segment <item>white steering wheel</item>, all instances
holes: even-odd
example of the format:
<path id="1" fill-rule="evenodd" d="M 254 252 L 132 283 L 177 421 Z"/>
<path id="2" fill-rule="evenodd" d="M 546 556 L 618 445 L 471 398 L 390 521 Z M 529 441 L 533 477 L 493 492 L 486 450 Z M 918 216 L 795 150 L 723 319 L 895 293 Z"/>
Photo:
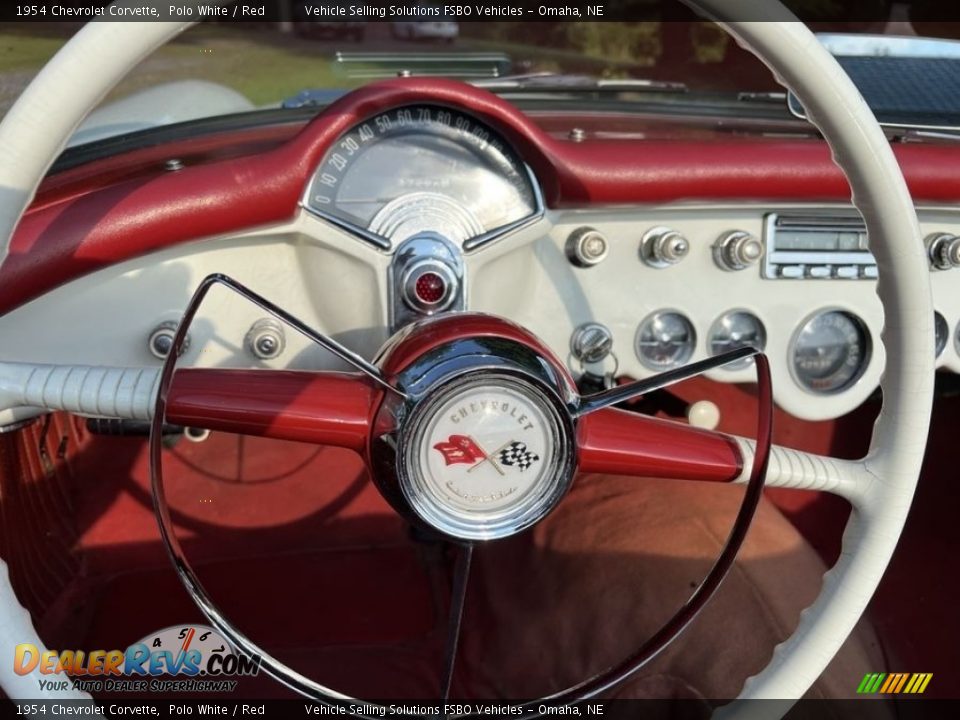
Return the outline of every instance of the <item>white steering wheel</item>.
<path id="1" fill-rule="evenodd" d="M 781 83 L 797 94 L 815 124 L 820 128 L 853 189 L 853 201 L 864 217 L 879 271 L 877 290 L 886 315 L 882 339 L 886 352 L 886 371 L 882 378 L 883 403 L 868 455 L 859 461 L 837 460 L 774 446 L 767 478 L 767 484 L 836 492 L 854 506 L 844 535 L 842 556 L 824 579 L 820 596 L 802 616 L 795 634 L 777 648 L 768 666 L 744 685 L 740 698 L 798 699 L 826 667 L 860 617 L 879 582 L 901 534 L 921 468 L 929 426 L 934 384 L 934 316 L 928 268 L 914 206 L 889 144 L 851 80 L 805 27 L 778 3 L 750 3 L 727 0 L 690 0 L 690 4 L 724 22 L 726 29 L 770 67 Z M 135 64 L 190 25 L 186 23 L 93 22 L 84 27 L 43 69 L 0 123 L 0 261 L 6 258 L 12 233 L 45 173 L 81 121 Z M 43 648 L 27 611 L 20 606 L 10 585 L 6 566 L 0 561 L 0 646 L 8 649 L 28 640 Z M 40 691 L 33 677 L 16 675 L 11 664 L 0 663 L 0 685 L 9 698 L 83 698 L 77 691 Z M 743 442 L 748 466 L 752 456 L 750 444 Z"/>

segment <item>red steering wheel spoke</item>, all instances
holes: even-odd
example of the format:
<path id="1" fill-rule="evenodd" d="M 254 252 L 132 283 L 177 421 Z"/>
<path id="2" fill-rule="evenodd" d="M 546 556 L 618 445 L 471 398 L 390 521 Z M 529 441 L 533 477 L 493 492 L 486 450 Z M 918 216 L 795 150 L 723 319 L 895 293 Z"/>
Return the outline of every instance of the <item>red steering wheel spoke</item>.
<path id="1" fill-rule="evenodd" d="M 720 482 L 730 482 L 740 477 L 743 469 L 743 459 L 736 439 L 723 434 L 695 427 L 679 422 L 652 417 L 614 408 L 604 408 L 581 418 L 577 430 L 580 472 Z"/>
<path id="2" fill-rule="evenodd" d="M 577 438 L 579 471 L 610 474 L 720 482 L 731 482 L 742 477 L 745 462 L 740 445 L 733 437 L 681 423 L 616 409 L 614 405 L 699 375 L 705 372 L 742 359 L 755 358 L 760 399 L 758 446 L 769 448 L 769 426 L 772 410 L 769 365 L 762 353 L 751 347 L 743 347 L 645 379 L 614 387 L 609 390 L 581 398 L 578 414 Z"/>
<path id="3" fill-rule="evenodd" d="M 178 425 L 241 434 L 343 447 L 360 452 L 364 451 L 369 433 L 371 412 L 378 404 L 383 391 L 360 373 L 289 371 L 258 369 L 224 369 L 185 368 L 175 371 L 167 397 L 166 422 Z"/>

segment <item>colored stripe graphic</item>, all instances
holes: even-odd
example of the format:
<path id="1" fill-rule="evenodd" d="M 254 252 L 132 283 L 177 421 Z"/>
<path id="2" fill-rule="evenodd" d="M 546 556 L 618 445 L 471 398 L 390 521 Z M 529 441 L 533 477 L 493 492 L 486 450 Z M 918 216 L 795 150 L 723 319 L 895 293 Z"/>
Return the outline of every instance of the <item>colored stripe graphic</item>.
<path id="1" fill-rule="evenodd" d="M 878 673 L 874 682 L 873 682 L 869 691 L 871 693 L 877 693 L 886 675 L 885 673 Z"/>
<path id="2" fill-rule="evenodd" d="M 879 691 L 880 693 L 884 694 L 890 691 L 891 686 L 896 683 L 899 678 L 898 674 L 890 674 L 885 681 Z"/>
<path id="3" fill-rule="evenodd" d="M 932 678 L 932 673 L 867 673 L 861 681 L 857 689 L 857 694 L 920 694 L 924 693 Z"/>

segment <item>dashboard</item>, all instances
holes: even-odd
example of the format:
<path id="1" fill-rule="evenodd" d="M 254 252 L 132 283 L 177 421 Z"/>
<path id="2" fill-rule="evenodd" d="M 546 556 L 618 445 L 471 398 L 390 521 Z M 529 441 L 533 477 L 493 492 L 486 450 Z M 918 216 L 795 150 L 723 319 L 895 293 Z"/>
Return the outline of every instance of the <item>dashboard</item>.
<path id="1" fill-rule="evenodd" d="M 537 333 L 575 372 L 645 377 L 747 344 L 762 347 L 770 358 L 775 400 L 787 413 L 814 421 L 849 413 L 877 390 L 884 366 L 882 308 L 875 292 L 877 274 L 863 226 L 849 202 L 780 198 L 762 201 L 726 198 L 634 203 L 561 203 L 542 172 L 547 154 L 532 154 L 515 127 L 503 127 L 446 102 L 394 101 L 380 110 L 350 117 L 317 148 L 306 178 L 296 186 L 297 205 L 287 218 L 226 232 L 205 232 L 187 242 L 155 247 L 93 267 L 0 317 L 0 360 L 130 366 L 160 365 L 167 339 L 200 279 L 213 271 L 230 275 L 370 359 L 396 329 L 437 312 L 474 310 L 507 317 Z M 194 322 L 184 362 L 205 365 L 245 365 L 298 368 L 336 368 L 340 362 L 295 333 L 270 322 L 260 309 L 224 292 L 213 292 Z M 929 247 L 936 317 L 938 368 L 960 373 L 960 257 L 960 208 L 933 202 L 917 206 Z M 753 382 L 755 373 L 749 361 L 710 372 L 717 382 Z M 97 190 L 60 203 L 90 203 Z M 562 139 L 584 154 L 590 142 Z M 644 161 L 644 145 L 636 144 L 635 163 Z M 54 201 L 35 210 L 38 217 L 58 205 Z"/>

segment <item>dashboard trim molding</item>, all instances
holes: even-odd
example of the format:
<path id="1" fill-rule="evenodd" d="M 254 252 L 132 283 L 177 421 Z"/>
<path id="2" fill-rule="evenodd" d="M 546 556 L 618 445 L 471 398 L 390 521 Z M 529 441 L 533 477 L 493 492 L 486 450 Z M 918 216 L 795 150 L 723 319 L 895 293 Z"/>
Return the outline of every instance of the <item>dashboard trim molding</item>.
<path id="1" fill-rule="evenodd" d="M 182 243 L 290 221 L 298 211 L 303 192 L 316 165 L 333 142 L 359 121 L 389 107 L 420 102 L 449 105 L 464 110 L 499 131 L 538 177 L 545 207 L 552 209 L 654 204 L 711 200 L 850 201 L 849 187 L 824 142 L 739 139 L 719 142 L 615 140 L 573 141 L 553 137 L 510 103 L 482 89 L 454 81 L 435 78 L 396 78 L 364 87 L 338 100 L 281 145 L 260 153 L 187 166 L 175 173 L 165 172 L 161 162 L 150 171 L 103 187 L 91 173 L 89 191 L 74 185 L 59 198 L 41 189 L 42 202 L 27 212 L 10 241 L 10 253 L 0 268 L 0 314 L 5 314 L 56 287 L 104 267 Z M 919 144 L 894 147 L 914 198 L 919 202 L 955 202 L 960 199 L 960 146 Z M 117 168 L 117 158 L 109 158 L 110 167 Z"/>

